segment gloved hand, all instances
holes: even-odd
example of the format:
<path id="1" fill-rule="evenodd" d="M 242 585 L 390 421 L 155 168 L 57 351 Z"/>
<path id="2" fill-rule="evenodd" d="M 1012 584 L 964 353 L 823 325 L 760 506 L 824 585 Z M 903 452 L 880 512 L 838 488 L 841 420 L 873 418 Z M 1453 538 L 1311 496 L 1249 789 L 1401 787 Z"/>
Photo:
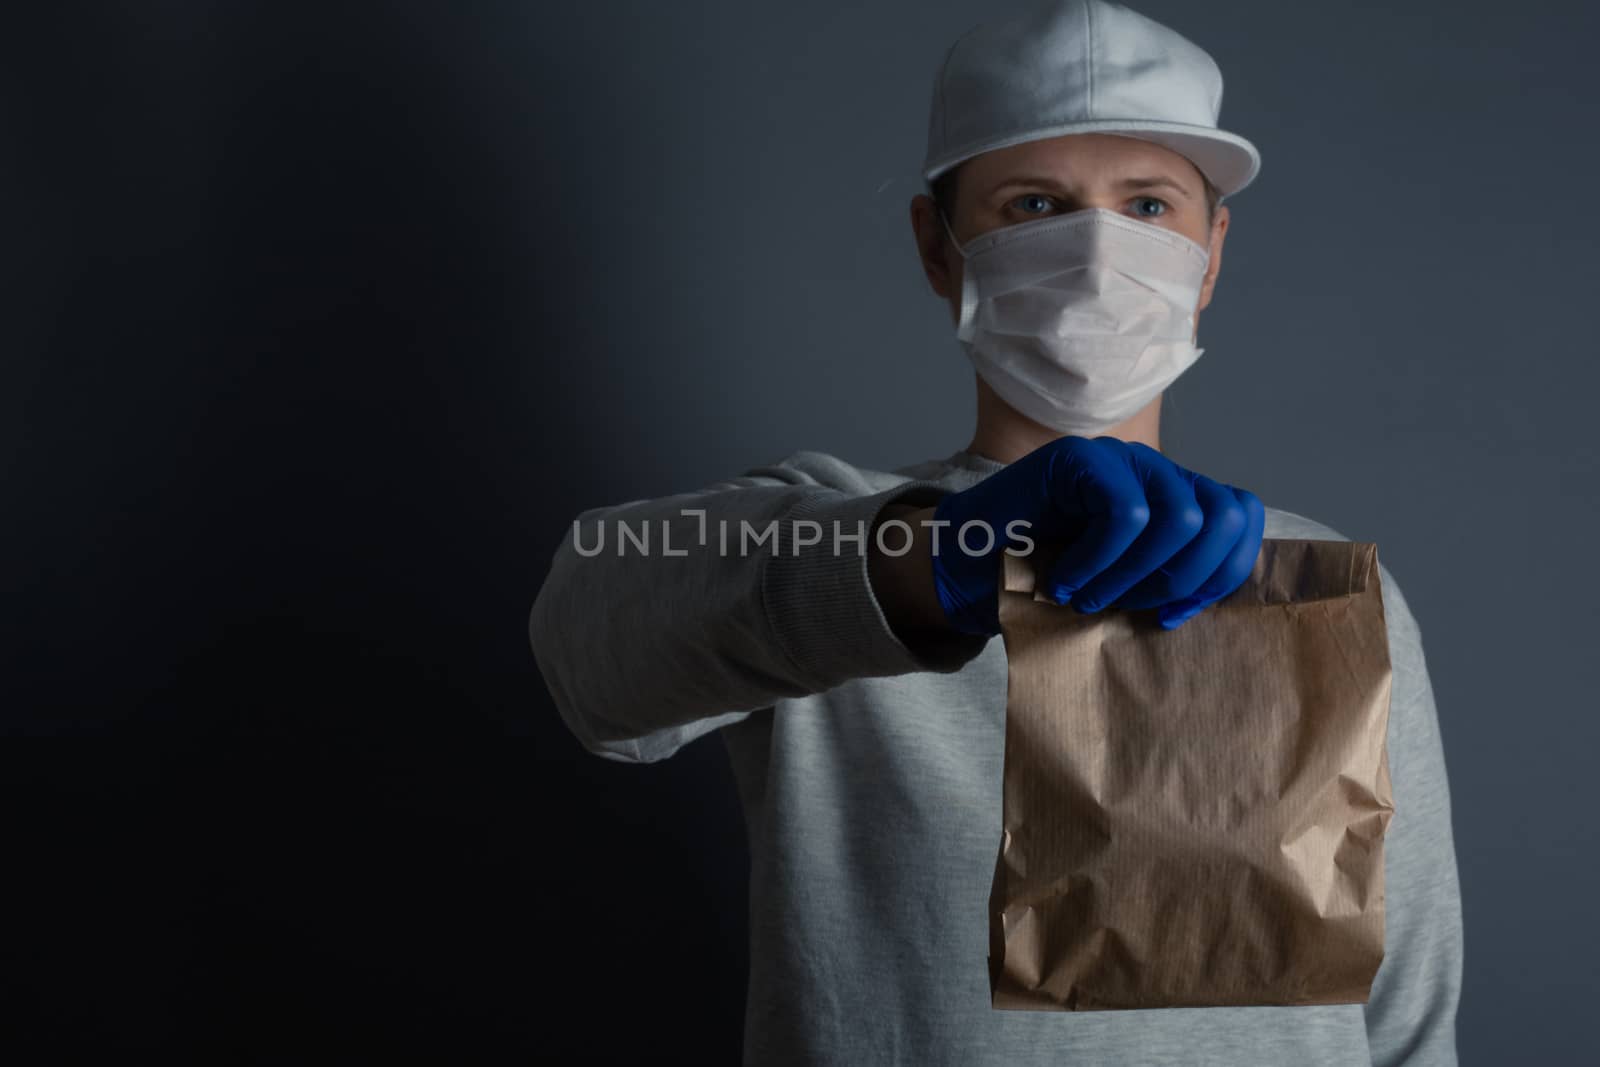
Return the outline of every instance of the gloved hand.
<path id="1" fill-rule="evenodd" d="M 933 518 L 951 525 L 939 528 L 932 570 L 939 601 L 953 627 L 965 633 L 997 635 L 1001 553 L 1007 545 L 1027 548 L 1006 530 L 1014 520 L 1027 520 L 1015 529 L 1036 543 L 1052 541 L 1065 547 L 1042 580 L 1045 594 L 1086 614 L 1110 606 L 1126 609 L 1160 608 L 1159 624 L 1170 630 L 1239 587 L 1252 572 L 1263 538 L 1266 511 L 1254 493 L 1217 482 L 1180 466 L 1149 446 L 1112 437 L 1065 436 L 1046 444 L 964 491 L 941 498 Z M 956 537 L 963 523 L 982 520 L 994 531 L 993 547 L 979 556 L 965 551 Z M 975 552 L 987 548 L 990 538 L 982 527 L 973 527 L 964 540 Z"/>

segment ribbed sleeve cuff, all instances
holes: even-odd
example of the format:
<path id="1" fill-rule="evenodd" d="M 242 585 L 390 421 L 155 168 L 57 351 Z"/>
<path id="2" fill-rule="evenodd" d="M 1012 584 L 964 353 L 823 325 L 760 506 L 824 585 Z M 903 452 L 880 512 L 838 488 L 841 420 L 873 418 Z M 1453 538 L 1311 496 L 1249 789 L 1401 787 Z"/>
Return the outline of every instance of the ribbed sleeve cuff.
<path id="1" fill-rule="evenodd" d="M 890 504 L 930 507 L 952 490 L 936 483 L 913 481 L 867 497 L 825 492 L 807 496 L 780 520 L 774 551 L 766 560 L 761 585 L 766 617 L 782 647 L 814 691 L 821 692 L 856 677 L 878 677 L 925 671 L 948 673 L 959 669 L 982 651 L 989 637 L 954 632 L 930 635 L 912 650 L 895 635 L 872 591 L 868 568 L 873 525 L 880 511 Z M 892 550 L 901 547 L 900 538 L 893 533 L 884 541 Z"/>

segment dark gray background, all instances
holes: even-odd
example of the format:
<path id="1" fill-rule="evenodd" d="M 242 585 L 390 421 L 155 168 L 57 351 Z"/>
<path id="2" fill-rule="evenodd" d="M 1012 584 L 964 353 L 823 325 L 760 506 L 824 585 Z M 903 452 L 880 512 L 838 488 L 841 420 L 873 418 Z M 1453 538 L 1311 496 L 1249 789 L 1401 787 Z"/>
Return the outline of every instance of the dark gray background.
<path id="1" fill-rule="evenodd" d="M 948 42 L 996 6 L 974 3 L 204 4 L 45 5 L 0 38 L 5 326 L 3 445 L 8 857 L 14 904 L 0 991 L 55 1057 L 303 1064 L 424 1054 L 450 1063 L 735 1061 L 743 999 L 745 840 L 724 754 L 712 737 L 653 767 L 622 767 L 585 755 L 558 722 L 527 647 L 526 616 L 555 546 L 581 508 L 694 488 L 806 447 L 889 468 L 961 448 L 972 431 L 971 372 L 915 259 L 909 226 L 934 68 Z M 1261 148 L 1262 176 L 1236 199 L 1216 299 L 1200 320 L 1205 356 L 1169 393 L 1162 445 L 1179 462 L 1378 545 L 1421 623 L 1447 750 L 1465 906 L 1467 975 L 1459 1031 L 1464 1064 L 1582 1062 L 1596 983 L 1591 571 L 1597 455 L 1587 431 L 1594 373 L 1593 44 L 1600 18 L 1580 4 L 1282 4 L 1137 4 L 1213 53 L 1226 75 L 1222 122 Z"/>

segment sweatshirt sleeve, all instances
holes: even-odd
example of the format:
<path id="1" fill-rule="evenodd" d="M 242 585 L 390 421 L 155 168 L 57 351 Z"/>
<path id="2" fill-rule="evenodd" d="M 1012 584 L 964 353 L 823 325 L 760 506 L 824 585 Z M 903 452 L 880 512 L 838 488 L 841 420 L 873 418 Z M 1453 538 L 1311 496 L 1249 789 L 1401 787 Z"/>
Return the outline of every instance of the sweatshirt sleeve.
<path id="1" fill-rule="evenodd" d="M 876 492 L 826 487 L 802 470 L 780 462 L 692 492 L 590 509 L 578 515 L 556 551 L 529 618 L 529 640 L 549 692 L 568 729 L 590 753 L 622 762 L 652 762 L 667 758 L 689 741 L 783 700 L 821 692 L 854 678 L 957 669 L 982 651 L 985 639 L 953 633 L 909 649 L 891 630 L 869 584 L 867 544 L 877 512 L 892 502 L 928 507 L 950 490 L 930 482 L 910 481 Z"/>
<path id="2" fill-rule="evenodd" d="M 1387 570 L 1380 576 L 1392 638 L 1393 681 L 1389 735 L 1389 753 L 1395 812 L 1385 836 L 1385 955 L 1364 1011 L 1373 1067 L 1453 1067 L 1458 1063 L 1455 1031 L 1463 968 L 1462 906 L 1452 829 L 1450 797 L 1438 715 L 1422 645 L 1421 632 Z"/>

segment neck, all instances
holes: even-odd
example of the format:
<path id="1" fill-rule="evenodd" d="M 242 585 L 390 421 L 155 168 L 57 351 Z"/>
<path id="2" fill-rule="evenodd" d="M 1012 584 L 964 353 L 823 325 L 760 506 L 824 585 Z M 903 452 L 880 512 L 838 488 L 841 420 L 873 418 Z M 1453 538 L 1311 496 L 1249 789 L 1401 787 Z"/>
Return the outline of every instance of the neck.
<path id="1" fill-rule="evenodd" d="M 977 389 L 977 427 L 967 451 L 1008 465 L 1049 442 L 1067 435 L 1024 416 L 1001 400 L 981 377 L 975 374 Z M 1127 442 L 1140 442 L 1160 452 L 1159 436 L 1162 395 L 1158 394 L 1147 406 L 1123 422 L 1094 436 L 1111 436 Z"/>

